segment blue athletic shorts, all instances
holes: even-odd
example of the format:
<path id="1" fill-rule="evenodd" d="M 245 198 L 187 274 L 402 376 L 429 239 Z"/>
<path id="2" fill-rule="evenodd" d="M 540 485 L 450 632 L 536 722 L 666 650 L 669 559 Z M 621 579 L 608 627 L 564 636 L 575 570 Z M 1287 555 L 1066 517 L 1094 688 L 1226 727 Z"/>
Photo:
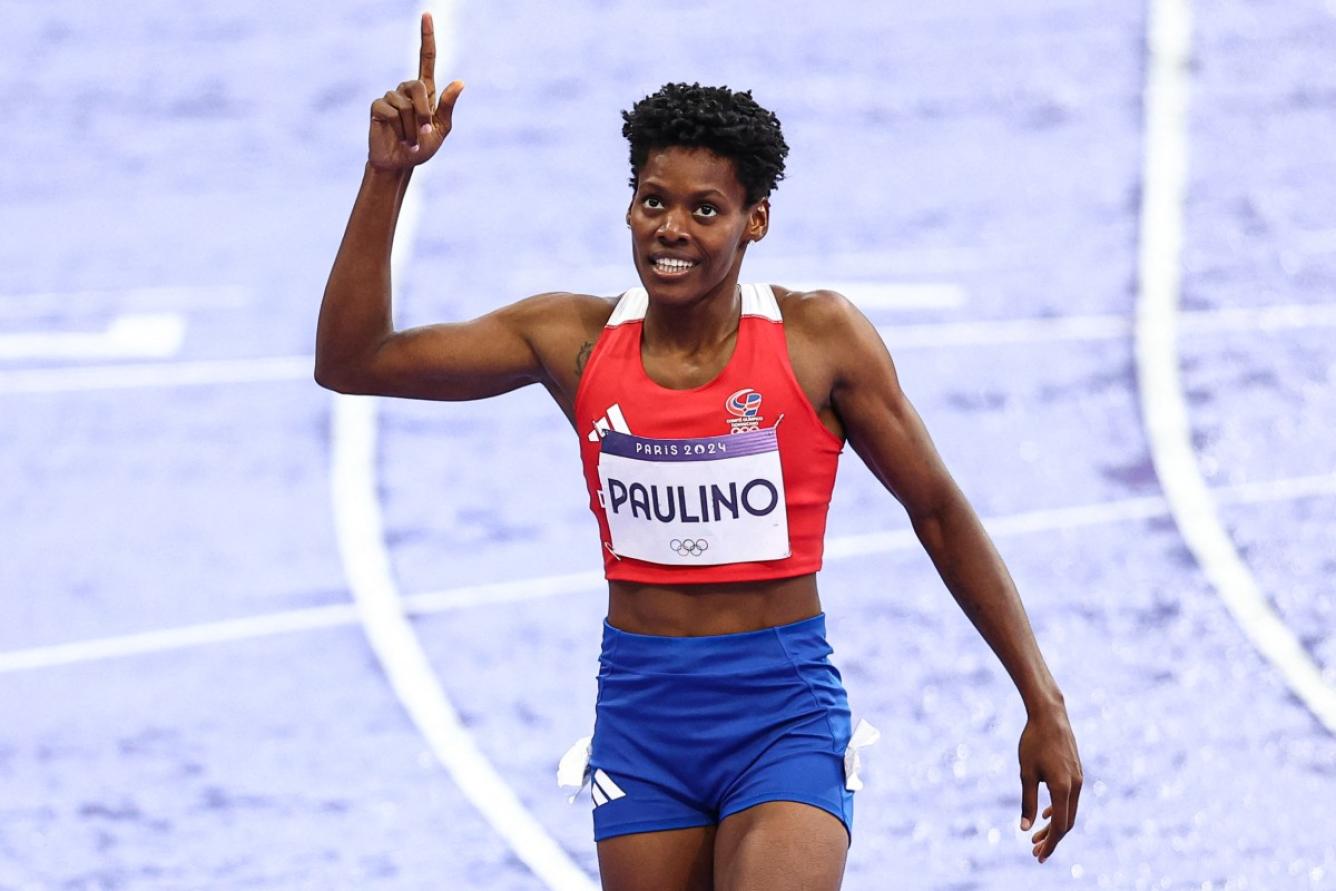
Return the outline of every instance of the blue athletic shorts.
<path id="1" fill-rule="evenodd" d="M 830 812 L 842 821 L 851 839 L 853 793 L 846 789 L 844 755 L 851 738 L 851 715 L 840 674 L 827 658 L 833 652 L 825 637 L 824 613 L 796 623 L 749 632 L 703 637 L 670 637 L 629 633 L 604 624 L 594 731 L 589 756 L 595 841 L 630 833 L 709 825 L 761 802 L 784 800 L 806 803 Z"/>

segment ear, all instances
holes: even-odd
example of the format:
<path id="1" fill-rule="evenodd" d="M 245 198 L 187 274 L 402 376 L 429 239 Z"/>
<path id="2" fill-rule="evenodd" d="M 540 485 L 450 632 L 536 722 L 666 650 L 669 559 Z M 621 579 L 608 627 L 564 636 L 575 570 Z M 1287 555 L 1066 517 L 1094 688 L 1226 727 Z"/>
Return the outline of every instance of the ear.
<path id="1" fill-rule="evenodd" d="M 744 232 L 744 242 L 757 242 L 763 239 L 768 231 L 770 206 L 767 198 L 763 198 L 754 205 L 749 212 L 748 220 Z"/>

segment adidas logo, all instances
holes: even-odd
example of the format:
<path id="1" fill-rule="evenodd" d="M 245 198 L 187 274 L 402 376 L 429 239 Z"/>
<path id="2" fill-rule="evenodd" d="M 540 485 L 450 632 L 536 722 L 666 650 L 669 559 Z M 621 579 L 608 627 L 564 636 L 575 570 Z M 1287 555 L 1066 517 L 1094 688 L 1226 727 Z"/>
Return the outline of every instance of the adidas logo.
<path id="1" fill-rule="evenodd" d="M 599 442 L 605 432 L 610 429 L 622 433 L 631 434 L 630 430 L 618 403 L 615 403 L 608 408 L 604 417 L 599 418 L 594 421 L 594 429 L 587 435 L 587 439 L 592 442 Z"/>
<path id="2" fill-rule="evenodd" d="M 592 778 L 591 792 L 595 808 L 611 801 L 624 797 L 626 793 L 614 783 L 612 779 L 601 769 L 595 769 Z"/>

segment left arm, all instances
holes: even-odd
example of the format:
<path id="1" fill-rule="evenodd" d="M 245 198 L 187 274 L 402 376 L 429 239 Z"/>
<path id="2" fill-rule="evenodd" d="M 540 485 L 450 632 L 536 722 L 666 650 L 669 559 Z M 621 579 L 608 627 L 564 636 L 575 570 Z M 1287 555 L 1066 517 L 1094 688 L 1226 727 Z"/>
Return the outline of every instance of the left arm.
<path id="1" fill-rule="evenodd" d="M 807 299 L 817 299 L 823 352 L 833 362 L 831 402 L 844 427 L 848 442 L 877 478 L 905 508 L 916 534 L 954 599 L 997 656 L 1016 685 L 1030 718 L 1021 740 L 1022 829 L 1033 823 L 1039 781 L 1048 783 L 1055 819 L 1035 836 L 1041 863 L 1074 823 L 1082 773 L 1062 694 L 1042 657 L 1013 580 L 977 516 L 945 466 L 919 416 L 900 387 L 892 359 L 875 328 L 848 300 L 833 292 L 818 292 Z"/>

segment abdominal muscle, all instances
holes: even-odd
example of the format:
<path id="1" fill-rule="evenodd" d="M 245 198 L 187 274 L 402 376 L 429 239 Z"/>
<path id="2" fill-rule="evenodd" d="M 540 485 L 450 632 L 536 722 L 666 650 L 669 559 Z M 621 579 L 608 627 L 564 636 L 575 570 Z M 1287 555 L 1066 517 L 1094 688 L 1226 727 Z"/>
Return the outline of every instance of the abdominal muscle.
<path id="1" fill-rule="evenodd" d="M 632 633 L 667 636 L 704 636 L 746 632 L 800 621 L 820 614 L 821 608 L 814 573 L 790 578 L 747 582 L 667 586 L 621 581 L 609 581 L 608 623 L 615 628 Z"/>

